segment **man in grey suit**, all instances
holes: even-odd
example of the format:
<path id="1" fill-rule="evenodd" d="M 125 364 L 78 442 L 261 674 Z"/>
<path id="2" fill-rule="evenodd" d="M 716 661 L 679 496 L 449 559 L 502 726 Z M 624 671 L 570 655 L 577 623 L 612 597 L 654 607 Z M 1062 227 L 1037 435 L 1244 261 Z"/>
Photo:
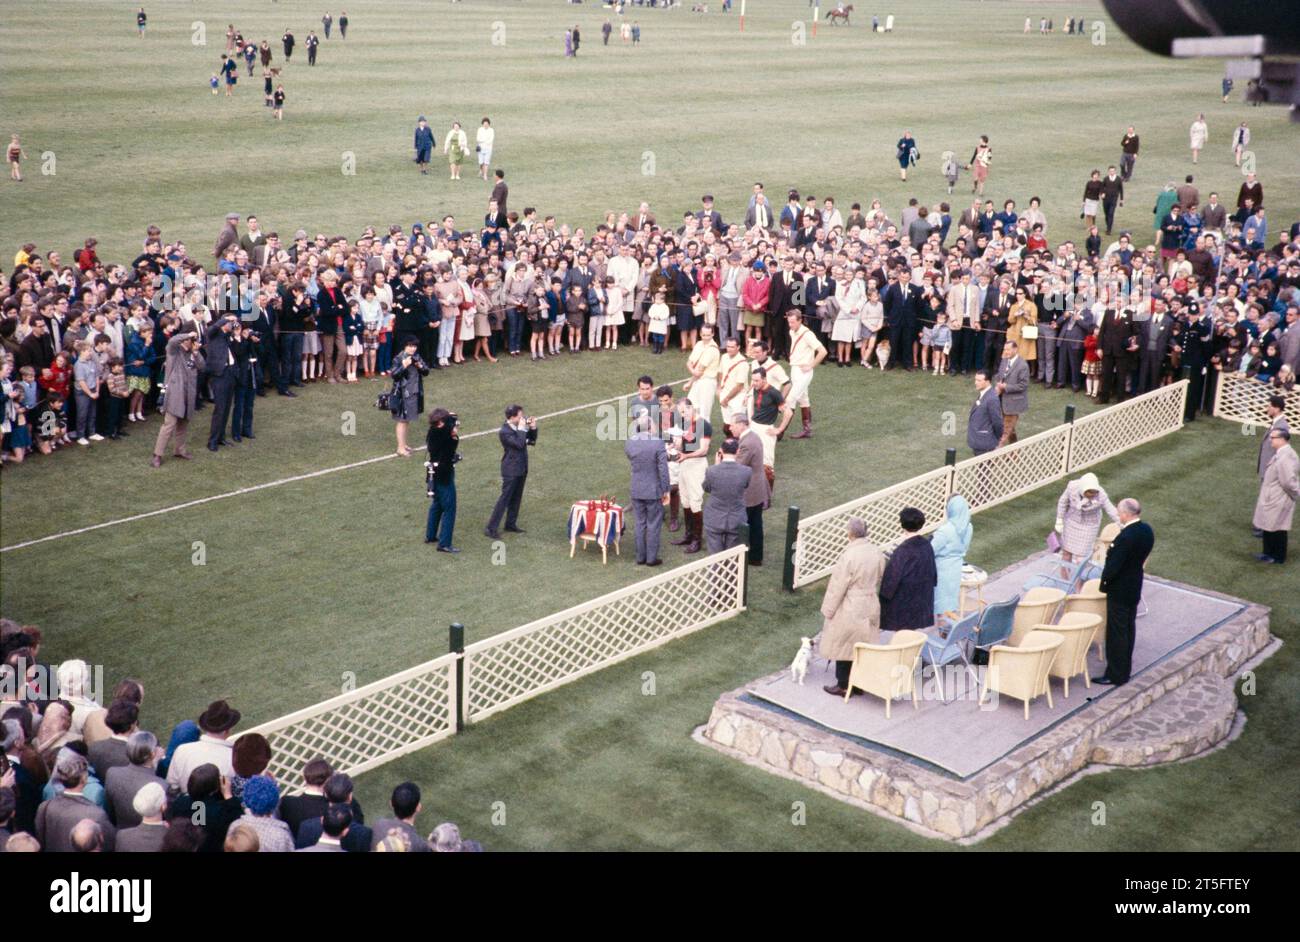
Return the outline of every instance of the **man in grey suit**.
<path id="1" fill-rule="evenodd" d="M 977 399 L 969 414 L 967 436 L 967 444 L 977 456 L 996 449 L 1002 437 L 1004 424 L 1001 402 L 993 391 L 988 372 L 982 368 L 975 372 L 974 384 L 977 391 Z"/>
<path id="2" fill-rule="evenodd" d="M 704 528 L 708 553 L 713 554 L 737 545 L 740 525 L 747 519 L 744 497 L 752 474 L 751 468 L 736 461 L 740 443 L 735 439 L 726 439 L 720 449 L 717 463 L 707 469 L 703 485 L 704 491 L 710 495 L 703 509 Z"/>
<path id="3" fill-rule="evenodd" d="M 1153 305 L 1154 309 L 1150 317 L 1139 325 L 1139 362 L 1138 393 L 1150 392 L 1159 385 L 1163 367 L 1170 345 L 1173 323 L 1175 319 L 1166 309 L 1166 302 L 1162 299 L 1155 299 Z"/>
<path id="4" fill-rule="evenodd" d="M 1004 345 L 1004 353 L 996 375 L 996 388 L 1001 400 L 1001 410 L 1003 414 L 1003 431 L 998 445 L 1004 446 L 1018 440 L 1016 429 L 1019 419 L 1028 409 L 1028 389 L 1030 381 L 1029 369 L 1025 360 L 1018 355 L 1018 344 L 1014 341 L 1007 341 Z"/>
<path id="5" fill-rule="evenodd" d="M 758 433 L 752 430 L 747 413 L 739 412 L 731 420 L 731 432 L 738 442 L 737 463 L 749 467 L 751 474 L 743 497 L 749 530 L 748 539 L 748 563 L 752 566 L 762 566 L 764 546 L 763 513 L 770 499 L 771 491 L 764 464 L 763 445 Z"/>
<path id="6" fill-rule="evenodd" d="M 102 839 L 102 850 L 112 853 L 116 831 L 104 810 L 84 796 L 83 792 L 87 783 L 89 767 L 85 758 L 73 750 L 65 748 L 58 753 L 53 779 L 65 789 L 40 805 L 37 811 L 35 823 L 35 836 L 45 852 L 73 852 L 83 849 L 78 845 L 86 829 L 74 834 L 83 822 L 97 825 Z"/>
<path id="7" fill-rule="evenodd" d="M 663 518 L 663 508 L 669 501 L 670 486 L 666 447 L 662 439 L 652 435 L 652 421 L 648 415 L 638 415 L 635 421 L 633 437 L 625 444 L 625 453 L 631 465 L 631 499 L 636 517 L 635 528 L 636 561 L 637 565 L 658 566 L 663 563 L 658 554 Z"/>
<path id="8" fill-rule="evenodd" d="M 120 828 L 116 834 L 114 853 L 135 852 L 153 853 L 160 850 L 169 827 L 161 815 L 166 805 L 166 797 L 162 779 L 158 780 L 142 788 L 134 798 L 132 811 L 137 823 L 131 826 Z"/>
<path id="9" fill-rule="evenodd" d="M 140 816 L 134 809 L 133 802 L 140 790 L 148 784 L 158 784 L 165 787 L 165 782 L 155 774 L 155 767 L 160 755 L 156 736 L 146 731 L 138 731 L 131 734 L 126 741 L 126 753 L 129 765 L 110 767 L 104 780 L 106 809 L 112 822 L 120 829 L 132 828 L 140 824 Z"/>
<path id="10" fill-rule="evenodd" d="M 1091 310 L 1086 306 L 1080 305 L 1063 316 L 1058 325 L 1058 359 L 1055 388 L 1061 389 L 1068 383 L 1074 392 L 1080 392 L 1084 384 L 1082 369 L 1085 339 L 1093 330 L 1095 325 Z"/>

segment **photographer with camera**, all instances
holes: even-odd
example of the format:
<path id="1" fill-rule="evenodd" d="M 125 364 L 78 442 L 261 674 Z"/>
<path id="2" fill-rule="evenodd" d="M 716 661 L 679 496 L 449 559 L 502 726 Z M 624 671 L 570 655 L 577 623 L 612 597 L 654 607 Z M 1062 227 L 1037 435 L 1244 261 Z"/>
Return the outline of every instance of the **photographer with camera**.
<path id="1" fill-rule="evenodd" d="M 253 411 L 259 384 L 259 354 L 261 337 L 247 322 L 241 322 L 231 334 L 230 347 L 234 357 L 234 385 L 230 432 L 232 441 L 239 442 L 245 439 L 253 439 Z"/>
<path id="2" fill-rule="evenodd" d="M 505 531 L 515 533 L 524 533 L 517 525 L 517 520 L 528 469 L 527 447 L 535 444 L 537 440 L 537 423 L 535 418 L 525 416 L 522 406 L 513 403 L 505 409 L 506 422 L 499 431 L 499 438 L 503 447 L 501 466 L 502 490 L 484 532 L 491 539 L 498 539 L 501 520 L 505 516 Z"/>
<path id="3" fill-rule="evenodd" d="M 407 443 L 407 429 L 410 422 L 424 411 L 423 386 L 422 377 L 428 374 L 429 368 L 418 354 L 419 338 L 415 336 L 406 336 L 402 350 L 395 356 L 395 362 L 390 372 L 394 382 L 391 391 L 380 397 L 379 406 L 391 412 L 396 423 L 397 453 L 402 456 L 408 456 L 413 452 Z"/>
<path id="4" fill-rule="evenodd" d="M 227 314 L 217 320 L 207 328 L 204 355 L 204 370 L 212 396 L 214 407 L 207 446 L 210 451 L 216 452 L 220 446 L 229 444 L 224 435 L 230 417 L 236 377 L 236 362 L 231 344 L 233 335 L 238 329 L 239 319 L 237 315 Z"/>
<path id="5" fill-rule="evenodd" d="M 454 553 L 461 551 L 451 544 L 456 514 L 456 495 L 454 465 L 463 457 L 457 452 L 460 424 L 458 417 L 439 406 L 430 413 L 426 444 L 429 457 L 426 463 L 426 490 L 431 502 L 426 525 L 425 543 L 437 542 L 437 552 Z"/>

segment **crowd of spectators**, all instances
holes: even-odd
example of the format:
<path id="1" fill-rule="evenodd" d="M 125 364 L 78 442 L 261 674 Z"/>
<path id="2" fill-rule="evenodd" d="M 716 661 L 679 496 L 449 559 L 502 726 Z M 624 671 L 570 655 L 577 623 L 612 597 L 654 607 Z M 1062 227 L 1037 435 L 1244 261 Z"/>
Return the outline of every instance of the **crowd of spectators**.
<path id="1" fill-rule="evenodd" d="M 268 771 L 274 755 L 269 741 L 259 733 L 237 734 L 241 714 L 222 699 L 211 703 L 195 721 L 183 721 L 170 732 L 165 748 L 155 734 L 140 727 L 145 687 L 134 679 L 121 680 L 100 703 L 99 673 L 79 659 L 50 666 L 39 658 L 44 637 L 38 628 L 0 618 L 0 852 L 428 852 L 481 851 L 479 843 L 463 839 L 456 824 L 444 822 L 423 836 L 416 823 L 423 809 L 420 787 L 408 781 L 394 787 L 386 815 L 369 823 L 353 792 L 353 780 L 324 757 L 312 758 L 301 768 L 301 782 L 279 782 Z"/>

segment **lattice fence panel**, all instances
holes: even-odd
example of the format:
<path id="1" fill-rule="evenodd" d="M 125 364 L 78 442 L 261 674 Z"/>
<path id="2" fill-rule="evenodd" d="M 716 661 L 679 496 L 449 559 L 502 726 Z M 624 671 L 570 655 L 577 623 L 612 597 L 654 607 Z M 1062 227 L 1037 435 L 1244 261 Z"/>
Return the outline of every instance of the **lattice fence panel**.
<path id="1" fill-rule="evenodd" d="M 994 451 L 957 463 L 954 469 L 952 492 L 966 498 L 973 512 L 989 508 L 1040 487 L 1065 473 L 1067 448 L 1070 435 L 1070 426 L 1062 425 Z"/>
<path id="2" fill-rule="evenodd" d="M 1183 426 L 1188 380 L 1177 382 L 1075 420 L 1070 450 L 1069 472 L 1076 471 L 1178 430 Z"/>
<path id="3" fill-rule="evenodd" d="M 1282 395 L 1279 390 L 1259 381 L 1232 373 L 1221 373 L 1217 384 L 1214 414 L 1218 417 L 1231 421 L 1249 425 L 1267 427 L 1271 422 L 1266 411 L 1268 400 L 1271 395 Z M 1292 430 L 1300 428 L 1300 389 L 1294 389 L 1283 396 L 1286 400 L 1285 414 Z"/>
<path id="4" fill-rule="evenodd" d="M 465 652 L 466 720 L 472 722 L 631 656 L 734 615 L 744 610 L 744 546 L 738 546 L 522 627 L 472 645 Z"/>
<path id="5" fill-rule="evenodd" d="M 267 736 L 273 755 L 269 769 L 286 793 L 296 793 L 302 789 L 302 766 L 317 755 L 327 759 L 337 770 L 356 774 L 445 738 L 455 733 L 455 655 L 447 655 L 248 731 Z"/>
<path id="6" fill-rule="evenodd" d="M 950 468 L 944 467 L 871 494 L 859 499 L 800 520 L 795 551 L 795 587 L 811 583 L 829 574 L 847 544 L 846 523 L 855 516 L 867 522 L 867 538 L 882 549 L 892 548 L 908 535 L 899 527 L 898 514 L 903 508 L 913 506 L 923 511 L 927 522 L 922 532 L 931 532 L 943 522 L 949 490 Z"/>

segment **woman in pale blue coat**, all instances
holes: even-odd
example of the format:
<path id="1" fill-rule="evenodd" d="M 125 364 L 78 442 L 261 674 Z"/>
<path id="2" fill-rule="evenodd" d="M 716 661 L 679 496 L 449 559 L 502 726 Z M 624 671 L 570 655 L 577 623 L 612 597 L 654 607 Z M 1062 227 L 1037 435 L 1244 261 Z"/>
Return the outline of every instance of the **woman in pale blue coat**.
<path id="1" fill-rule="evenodd" d="M 936 615 L 956 611 L 959 603 L 961 577 L 965 554 L 969 549 L 973 534 L 970 507 L 965 498 L 955 494 L 947 503 L 945 522 L 934 532 L 932 539 L 932 547 L 935 557 L 938 579 L 934 595 L 934 609 Z"/>

